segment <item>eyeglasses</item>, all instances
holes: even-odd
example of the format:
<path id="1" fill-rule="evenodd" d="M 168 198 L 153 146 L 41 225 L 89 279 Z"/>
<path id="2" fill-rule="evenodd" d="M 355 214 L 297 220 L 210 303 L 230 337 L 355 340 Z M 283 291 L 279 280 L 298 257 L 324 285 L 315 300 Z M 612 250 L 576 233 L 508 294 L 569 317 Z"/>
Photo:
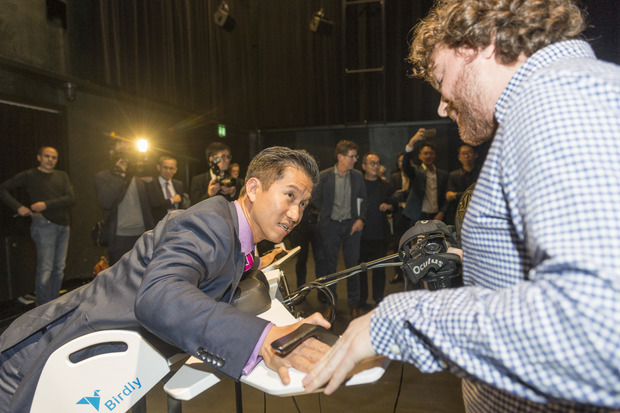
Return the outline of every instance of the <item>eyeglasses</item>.
<path id="1" fill-rule="evenodd" d="M 344 155 L 352 159 L 357 159 L 360 157 L 357 155 Z"/>
<path id="2" fill-rule="evenodd" d="M 224 155 L 220 155 L 220 159 L 223 159 L 232 160 L 232 155 L 230 155 L 222 154 Z"/>
<path id="3" fill-rule="evenodd" d="M 381 165 L 380 161 L 368 161 L 364 163 L 367 164 L 371 166 L 379 166 Z"/>

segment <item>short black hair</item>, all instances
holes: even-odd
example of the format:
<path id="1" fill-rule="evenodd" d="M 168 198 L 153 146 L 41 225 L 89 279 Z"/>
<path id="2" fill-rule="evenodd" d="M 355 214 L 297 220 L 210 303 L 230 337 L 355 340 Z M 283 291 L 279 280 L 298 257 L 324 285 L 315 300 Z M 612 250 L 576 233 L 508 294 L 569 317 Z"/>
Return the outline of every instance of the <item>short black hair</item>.
<path id="1" fill-rule="evenodd" d="M 226 150 L 230 152 L 231 152 L 231 150 L 229 146 L 221 142 L 212 142 L 212 143 L 208 145 L 205 151 L 206 160 L 209 161 L 210 156 L 214 156 L 219 152 Z"/>
<path id="2" fill-rule="evenodd" d="M 261 183 L 265 191 L 276 181 L 281 178 L 288 167 L 296 168 L 304 172 L 312 181 L 315 187 L 319 177 L 319 170 L 318 165 L 314 157 L 304 150 L 295 150 L 287 147 L 273 146 L 263 150 L 252 159 L 248 168 L 246 175 L 246 182 L 252 178 L 257 178 Z M 240 195 L 245 195 L 245 185 L 241 190 Z"/>

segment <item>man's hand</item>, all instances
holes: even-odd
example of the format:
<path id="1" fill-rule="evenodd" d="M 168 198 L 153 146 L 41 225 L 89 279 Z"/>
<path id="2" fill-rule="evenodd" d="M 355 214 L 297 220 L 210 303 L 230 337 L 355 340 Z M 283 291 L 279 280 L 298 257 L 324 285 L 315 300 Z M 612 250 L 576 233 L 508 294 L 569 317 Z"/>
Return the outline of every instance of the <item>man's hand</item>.
<path id="1" fill-rule="evenodd" d="M 461 259 L 462 260 L 463 258 L 462 249 L 452 247 L 448 247 L 447 252 L 448 253 L 452 253 L 458 255 Z"/>
<path id="2" fill-rule="evenodd" d="M 392 210 L 392 205 L 391 205 L 387 203 L 381 203 L 379 206 L 379 210 L 382 212 L 384 212 Z"/>
<path id="3" fill-rule="evenodd" d="M 360 232 L 362 231 L 364 227 L 364 223 L 362 219 L 357 219 L 353 225 L 351 229 L 350 235 L 354 234 L 356 232 Z"/>
<path id="4" fill-rule="evenodd" d="M 446 194 L 446 199 L 447 201 L 451 201 L 455 200 L 458 194 L 457 192 L 451 191 L 447 191 Z"/>
<path id="5" fill-rule="evenodd" d="M 264 268 L 268 266 L 274 261 L 276 256 L 285 250 L 280 248 L 276 248 L 261 257 L 260 256 L 261 262 L 261 264 L 260 269 Z"/>
<path id="6" fill-rule="evenodd" d="M 424 134 L 425 130 L 424 128 L 420 128 L 413 137 L 412 137 L 407 145 L 408 147 L 413 148 L 416 141 L 418 141 L 424 139 Z"/>
<path id="7" fill-rule="evenodd" d="M 20 206 L 17 210 L 18 215 L 23 217 L 32 215 L 32 211 L 27 207 L 23 206 Z"/>
<path id="8" fill-rule="evenodd" d="M 275 326 L 270 329 L 259 353 L 269 368 L 277 372 L 283 384 L 288 385 L 290 382 L 289 367 L 293 367 L 303 372 L 309 372 L 313 367 L 331 347 L 313 338 L 305 340 L 296 348 L 284 357 L 277 354 L 271 347 L 271 343 L 281 337 L 292 332 L 304 323 L 319 325 L 325 328 L 330 328 L 330 323 L 325 320 L 319 313 L 315 313 L 309 317 L 292 325 L 280 327 Z"/>
<path id="9" fill-rule="evenodd" d="M 323 358 L 317 363 L 309 374 L 303 379 L 302 383 L 305 387 L 306 392 L 310 393 L 315 391 L 326 383 L 328 384 L 324 392 L 327 395 L 332 394 L 347 378 L 352 369 L 363 360 L 376 355 L 371 343 L 370 334 L 370 322 L 373 311 L 352 321 L 342 336 Z"/>
<path id="10" fill-rule="evenodd" d="M 47 206 L 46 206 L 45 202 L 41 201 L 39 202 L 37 202 L 31 205 L 30 210 L 36 212 L 41 212 L 45 210 L 46 210 Z"/>
<path id="11" fill-rule="evenodd" d="M 176 193 L 171 199 L 171 202 L 175 204 L 180 204 L 182 202 L 182 198 L 180 194 Z"/>
<path id="12" fill-rule="evenodd" d="M 221 193 L 224 195 L 229 195 L 234 196 L 234 194 L 236 191 L 236 187 L 232 186 L 232 187 L 221 186 Z"/>
<path id="13" fill-rule="evenodd" d="M 221 186 L 217 181 L 217 179 L 212 179 L 209 184 L 208 186 L 208 190 L 207 191 L 210 197 L 217 195 L 221 187 Z"/>

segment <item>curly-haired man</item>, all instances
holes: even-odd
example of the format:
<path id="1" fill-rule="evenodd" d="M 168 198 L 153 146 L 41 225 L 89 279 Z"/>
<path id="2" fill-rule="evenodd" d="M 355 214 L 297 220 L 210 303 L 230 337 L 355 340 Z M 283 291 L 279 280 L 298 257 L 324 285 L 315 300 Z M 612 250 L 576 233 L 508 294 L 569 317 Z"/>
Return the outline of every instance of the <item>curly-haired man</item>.
<path id="1" fill-rule="evenodd" d="M 355 363 L 375 353 L 412 363 L 425 373 L 448 369 L 463 378 L 464 401 L 468 412 L 533 411 L 606 411 L 620 408 L 620 361 L 616 350 L 620 345 L 620 223 L 616 214 L 620 199 L 620 67 L 597 60 L 590 46 L 580 36 L 586 25 L 582 11 L 569 0 L 441 0 L 416 27 L 409 57 L 416 75 L 427 80 L 442 94 L 438 112 L 456 121 L 464 142 L 474 145 L 493 139 L 464 220 L 462 233 L 464 288 L 435 291 L 416 291 L 388 296 L 374 312 L 353 322 L 336 345 L 305 379 L 309 391 L 330 380 L 326 394 L 335 390 Z"/>

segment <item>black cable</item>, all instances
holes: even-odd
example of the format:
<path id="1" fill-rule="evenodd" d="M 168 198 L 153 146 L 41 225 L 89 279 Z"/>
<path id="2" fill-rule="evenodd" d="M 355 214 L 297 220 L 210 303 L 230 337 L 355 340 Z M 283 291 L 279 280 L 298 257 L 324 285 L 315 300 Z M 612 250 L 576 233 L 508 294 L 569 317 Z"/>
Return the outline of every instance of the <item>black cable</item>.
<path id="1" fill-rule="evenodd" d="M 294 396 L 293 395 L 292 399 L 296 408 L 297 412 L 300 413 L 301 413 L 301 412 L 298 405 L 296 400 Z"/>
<path id="2" fill-rule="evenodd" d="M 398 404 L 399 398 L 401 392 L 403 380 L 404 372 L 404 362 L 401 362 L 401 370 L 399 382 L 398 390 L 395 401 L 393 411 L 393 413 L 395 413 Z"/>

